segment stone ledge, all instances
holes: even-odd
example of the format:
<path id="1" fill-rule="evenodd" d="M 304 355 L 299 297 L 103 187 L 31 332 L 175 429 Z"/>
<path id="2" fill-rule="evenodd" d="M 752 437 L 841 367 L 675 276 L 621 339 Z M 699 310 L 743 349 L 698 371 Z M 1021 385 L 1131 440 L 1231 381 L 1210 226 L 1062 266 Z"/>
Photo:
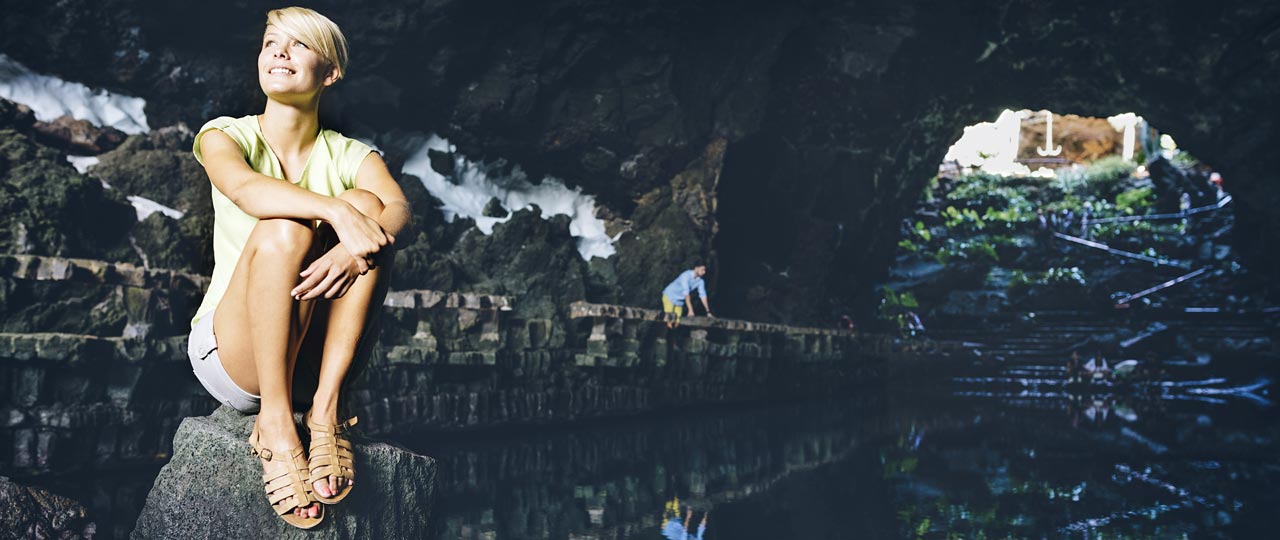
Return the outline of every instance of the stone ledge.
<path id="1" fill-rule="evenodd" d="M 852 337 L 856 336 L 855 332 L 844 330 L 793 326 L 742 320 L 713 318 L 698 316 L 688 316 L 681 319 L 681 327 L 728 330 L 746 332 L 839 336 Z M 665 322 L 669 320 L 666 314 L 658 310 L 619 305 L 597 304 L 578 301 L 570 305 L 570 318 L 598 317 L 657 322 Z"/>
<path id="2" fill-rule="evenodd" d="M 0 333 L 0 360 L 35 361 L 54 361 L 71 364 L 82 362 L 100 362 L 105 358 L 127 362 L 139 362 L 147 360 L 157 360 L 179 362 L 187 362 L 187 336 L 139 339 L 116 337 L 103 337 L 80 334 L 56 333 Z"/>
<path id="3" fill-rule="evenodd" d="M 202 291 L 209 287 L 210 277 L 181 271 L 161 269 L 149 269 L 126 263 L 87 259 L 15 254 L 0 254 L 0 274 L 20 279 L 42 281 L 69 281 L 152 289 L 176 289 L 182 287 Z M 422 289 L 389 291 L 383 306 L 394 308 L 425 309 L 436 307 L 464 309 L 510 311 L 514 300 L 509 296 L 459 292 L 446 292 Z"/>
<path id="4" fill-rule="evenodd" d="M 273 513 L 261 488 L 261 465 L 249 452 L 248 438 L 256 416 L 243 416 L 223 406 L 209 416 L 185 418 L 175 435 L 173 459 L 160 471 L 131 536 L 133 540 L 156 539 L 196 539 L 259 538 L 315 540 L 337 538 L 427 538 L 436 471 L 435 460 L 386 443 L 355 440 L 357 482 L 351 495 L 339 505 L 326 507 L 325 521 L 313 530 L 294 529 Z"/>
<path id="5" fill-rule="evenodd" d="M 446 292 L 423 289 L 395 290 L 388 292 L 383 304 L 385 307 L 407 309 L 427 309 L 436 307 L 481 310 L 511 311 L 513 299 L 507 296 L 457 292 Z"/>
<path id="6" fill-rule="evenodd" d="M 174 288 L 182 286 L 203 290 L 209 283 L 209 278 L 200 275 L 171 270 L 149 269 L 126 263 L 86 259 L 14 254 L 0 254 L 0 274 L 22 279 L 49 281 L 75 281 L 143 288 Z"/>

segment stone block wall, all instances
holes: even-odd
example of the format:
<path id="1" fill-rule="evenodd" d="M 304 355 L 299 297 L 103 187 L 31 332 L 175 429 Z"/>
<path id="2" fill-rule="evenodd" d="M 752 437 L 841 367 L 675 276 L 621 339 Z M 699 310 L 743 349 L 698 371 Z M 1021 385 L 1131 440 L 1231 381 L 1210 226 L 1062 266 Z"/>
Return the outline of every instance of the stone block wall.
<path id="1" fill-rule="evenodd" d="M 348 393 L 349 404 L 366 432 L 386 436 L 417 430 L 473 429 L 514 424 L 540 424 L 631 414 L 690 405 L 818 395 L 880 375 L 884 358 L 898 347 L 882 338 L 841 331 L 690 317 L 672 331 L 659 311 L 577 302 L 552 318 L 523 318 L 509 297 L 409 289 L 389 293 L 377 337 L 357 365 Z M 187 416 L 208 414 L 216 405 L 193 377 L 185 352 L 187 322 L 208 282 L 201 276 L 91 260 L 0 254 L 0 388 L 6 389 L 0 405 L 0 465 L 7 474 L 28 475 L 166 461 L 179 420 Z"/>

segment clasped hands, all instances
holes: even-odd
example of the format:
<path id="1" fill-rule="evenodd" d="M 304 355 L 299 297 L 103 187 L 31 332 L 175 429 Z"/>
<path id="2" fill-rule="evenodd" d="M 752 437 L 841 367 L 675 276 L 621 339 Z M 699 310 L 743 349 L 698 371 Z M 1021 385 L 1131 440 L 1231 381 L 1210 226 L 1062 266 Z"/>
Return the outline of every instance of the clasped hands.
<path id="1" fill-rule="evenodd" d="M 322 297 L 328 299 L 339 298 L 345 295 L 358 278 L 377 266 L 378 259 L 387 252 L 384 248 L 394 245 L 394 236 L 384 230 L 378 222 L 356 211 L 352 208 L 350 212 L 344 212 L 329 223 L 337 234 L 339 243 L 315 260 L 298 275 L 303 279 L 290 293 L 295 300 L 310 300 Z"/>

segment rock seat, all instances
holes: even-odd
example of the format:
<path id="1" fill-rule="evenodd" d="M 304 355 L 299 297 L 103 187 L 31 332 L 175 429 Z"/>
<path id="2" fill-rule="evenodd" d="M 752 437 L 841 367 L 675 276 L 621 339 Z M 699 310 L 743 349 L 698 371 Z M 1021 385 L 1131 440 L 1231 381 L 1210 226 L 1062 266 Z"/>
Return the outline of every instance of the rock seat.
<path id="1" fill-rule="evenodd" d="M 302 530 L 291 527 L 272 513 L 260 486 L 261 468 L 257 459 L 249 453 L 248 440 L 255 417 L 241 415 L 225 406 L 206 417 L 186 417 L 174 437 L 174 455 L 154 482 L 131 539 L 305 538 L 309 540 L 348 538 L 423 538 L 429 536 L 428 524 L 436 471 L 435 460 L 387 443 L 355 439 L 357 483 L 352 494 L 339 505 L 327 507 L 325 521 L 313 530 Z"/>

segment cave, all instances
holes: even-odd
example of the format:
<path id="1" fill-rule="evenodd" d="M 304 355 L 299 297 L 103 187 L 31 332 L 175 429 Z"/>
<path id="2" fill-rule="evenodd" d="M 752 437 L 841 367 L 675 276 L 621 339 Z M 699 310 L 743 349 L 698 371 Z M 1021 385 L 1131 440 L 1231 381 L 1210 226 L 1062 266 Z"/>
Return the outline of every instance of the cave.
<path id="1" fill-rule="evenodd" d="M 324 97 L 320 124 L 378 148 L 409 204 L 414 223 L 397 258 L 379 339 L 351 394 L 364 429 L 436 456 L 441 489 L 433 538 L 510 531 L 510 537 L 627 536 L 673 522 L 662 507 L 733 516 L 735 526 L 706 529 L 832 536 L 842 526 L 924 538 L 949 532 L 1034 537 L 1076 532 L 1145 536 L 1256 533 L 1279 480 L 1244 457 L 1274 455 L 1275 308 L 1280 191 L 1270 177 L 1277 168 L 1280 5 L 1254 0 L 1196 3 L 835 1 L 765 2 L 431 0 L 307 3 L 339 23 L 351 40 L 351 72 Z M 0 488 L 26 494 L 23 483 L 86 502 L 109 538 L 129 535 L 160 467 L 193 429 L 241 429 L 183 369 L 188 324 L 214 265 L 209 178 L 190 153 L 196 131 L 213 117 L 254 114 L 268 103 L 250 69 L 268 2 L 181 5 L 157 0 L 0 1 L 0 207 L 6 211 L 0 231 L 0 385 L 10 390 L 0 435 Z M 1229 221 L 1178 232 L 1179 217 L 1129 236 L 1102 229 L 1032 231 L 1035 214 L 989 219 L 979 197 L 952 197 L 965 177 L 948 166 L 947 150 L 972 126 L 1001 118 L 1002 111 L 1023 112 L 1024 135 L 1040 133 L 1048 110 L 1061 130 L 1132 111 L 1195 156 L 1193 162 L 1127 157 L 1096 219 L 1183 212 L 1176 176 L 1199 187 L 1192 209 L 1214 204 L 1202 173 L 1226 178 Z M 1238 505 L 1181 499 L 1199 510 L 1135 525 L 1106 501 L 1145 496 L 1115 479 L 1201 492 L 1219 478 L 1176 456 L 1214 455 L 1251 482 L 1230 486 Z M 710 263 L 705 285 L 718 320 L 694 310 L 684 326 L 667 328 L 660 301 L 665 286 L 697 260 Z M 1111 379 L 1061 382 L 1078 392 L 1059 400 L 1039 385 L 1100 356 L 1139 363 L 1145 395 Z M 1044 512 L 1030 523 L 981 507 L 1002 496 L 1031 509 L 1034 497 L 1082 496 L 1077 513 L 1123 523 L 1100 528 Z M 786 505 L 841 497 L 881 509 L 806 527 L 786 520 Z M 1056 233 L 1139 255 L 1154 271 L 1069 270 L 1086 245 Z M 1115 152 L 1120 131 L 1107 126 L 1105 152 L 1081 136 L 1065 142 L 1082 171 Z M 989 245 L 953 234 L 948 221 L 1029 228 Z M 1153 285 L 1185 276 L 1214 260 L 1216 274 L 1192 275 L 1185 298 L 1142 293 Z M 1025 174 L 989 179 L 991 189 L 1044 189 L 1034 155 Z M 911 265 L 951 269 L 948 279 L 911 277 Z M 1148 254 L 1138 240 L 1166 238 L 1172 254 Z M 110 105 L 88 119 L 68 96 Z M 1096 464 L 1086 475 L 1057 475 L 1074 460 Z M 959 493 L 954 513 L 921 502 Z M 103 495 L 116 478 L 126 478 L 117 508 Z M 990 252 L 1001 264 L 945 263 Z M 1230 456 L 1213 453 L 1218 439 L 1238 441 Z M 999 438 L 991 447 L 964 435 L 970 431 Z M 877 474 L 870 493 L 848 487 Z M 806 517 L 839 511 L 814 502 Z"/>

